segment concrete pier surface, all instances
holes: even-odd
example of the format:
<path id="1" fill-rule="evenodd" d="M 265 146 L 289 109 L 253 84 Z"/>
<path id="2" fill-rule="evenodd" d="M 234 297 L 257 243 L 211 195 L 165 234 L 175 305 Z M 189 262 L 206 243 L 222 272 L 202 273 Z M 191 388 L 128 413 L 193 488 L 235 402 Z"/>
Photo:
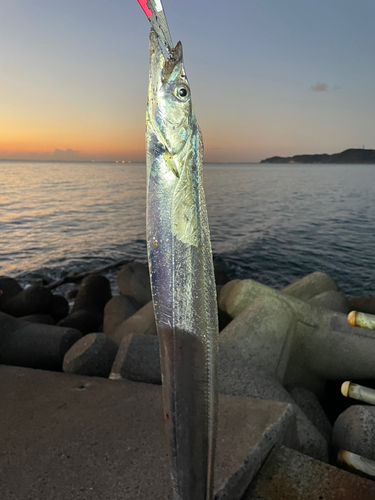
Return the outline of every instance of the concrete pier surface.
<path id="1" fill-rule="evenodd" d="M 122 380 L 116 381 L 107 379 L 0 365 L 0 499 L 9 500 L 172 500 L 167 442 L 165 437 L 161 390 L 160 386 Z M 215 480 L 216 499 L 239 500 L 274 445 L 280 443 L 297 448 L 295 417 L 291 404 L 232 396 L 219 396 L 219 425 L 217 446 Z"/>
<path id="2" fill-rule="evenodd" d="M 244 496 L 242 500 L 375 500 L 375 482 L 324 463 L 285 447 L 276 445 L 272 451 Z"/>

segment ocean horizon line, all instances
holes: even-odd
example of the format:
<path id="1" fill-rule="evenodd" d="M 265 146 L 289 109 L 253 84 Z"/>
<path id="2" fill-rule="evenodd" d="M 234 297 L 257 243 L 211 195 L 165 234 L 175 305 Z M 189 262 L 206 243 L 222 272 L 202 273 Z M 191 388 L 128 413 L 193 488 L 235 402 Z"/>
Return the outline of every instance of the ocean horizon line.
<path id="1" fill-rule="evenodd" d="M 120 165 L 139 164 L 145 164 L 147 160 L 141 161 L 132 161 L 123 160 L 125 161 L 105 160 L 60 160 L 52 159 L 44 160 L 40 159 L 36 160 L 30 159 L 0 159 L 0 162 L 14 162 L 18 163 L 22 162 L 27 163 L 111 163 Z M 221 164 L 225 165 L 230 164 L 236 165 L 245 164 L 260 164 L 260 161 L 249 162 L 249 161 L 230 162 L 214 161 L 211 161 L 202 163 L 206 164 Z"/>

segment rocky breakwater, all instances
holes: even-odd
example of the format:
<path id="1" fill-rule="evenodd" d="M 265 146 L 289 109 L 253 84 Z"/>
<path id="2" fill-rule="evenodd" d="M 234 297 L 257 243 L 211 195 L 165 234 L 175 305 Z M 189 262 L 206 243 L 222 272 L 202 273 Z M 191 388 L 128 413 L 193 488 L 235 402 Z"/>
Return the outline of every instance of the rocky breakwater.
<path id="1" fill-rule="evenodd" d="M 281 290 L 276 290 L 249 279 L 228 281 L 224 271 L 216 269 L 220 325 L 219 391 L 223 394 L 291 403 L 296 416 L 299 445 L 302 452 L 314 458 L 335 463 L 339 431 L 332 437 L 332 426 L 337 416 L 328 411 L 326 402 L 330 400 L 331 394 L 327 392 L 327 381 L 364 380 L 375 381 L 375 366 L 373 362 L 375 347 L 375 335 L 370 331 L 348 325 L 347 315 L 353 309 L 373 312 L 373 298 L 365 298 L 349 300 L 339 292 L 336 283 L 327 275 L 319 272 L 313 273 Z M 89 275 L 81 283 L 71 313 L 67 315 L 66 300 L 40 287 L 21 288 L 16 281 L 9 278 L 0 279 L 0 363 L 63 371 L 83 375 L 106 377 L 116 380 L 126 379 L 157 384 L 161 383 L 159 348 L 152 304 L 148 266 L 133 261 L 122 268 L 117 277 L 120 294 L 112 296 L 109 281 L 101 275 Z M 364 410 L 352 410 L 348 417 L 352 427 L 352 422 L 363 419 Z M 339 417 L 336 429 L 348 429 L 343 416 Z M 58 326 L 32 322 L 42 318 L 45 322 L 58 322 Z M 366 412 L 366 422 L 371 420 L 372 414 Z M 354 453 L 363 450 L 353 446 Z"/>
<path id="2" fill-rule="evenodd" d="M 219 372 L 221 389 L 226 392 L 295 403 L 298 433 L 303 452 L 312 456 L 323 458 L 327 450 L 331 459 L 335 464 L 339 430 L 335 431 L 335 442 L 332 444 L 332 410 L 330 422 L 320 403 L 324 403 L 325 411 L 333 394 L 327 393 L 327 381 L 364 380 L 375 381 L 375 366 L 372 359 L 375 348 L 375 334 L 371 331 L 349 325 L 347 315 L 354 305 L 371 303 L 370 299 L 353 300 L 352 303 L 338 292 L 338 287 L 329 276 L 322 273 L 314 273 L 280 291 L 274 290 L 251 280 L 234 280 L 223 287 L 219 296 L 219 306 L 234 319 L 222 333 L 220 340 L 221 363 Z M 347 418 L 351 424 L 345 424 L 345 414 L 334 428 L 354 427 L 353 420 L 359 421 L 363 412 L 350 411 Z M 351 447 L 358 453 L 359 447 Z M 363 427 L 369 428 L 367 421 Z"/>
<path id="3" fill-rule="evenodd" d="M 68 313 L 69 305 L 63 296 L 55 295 L 41 286 L 34 285 L 24 289 L 14 279 L 6 277 L 0 277 L 0 289 L 2 293 L 0 297 L 0 363 L 5 364 L 52 370 L 61 370 L 63 358 L 68 349 L 83 335 L 77 330 L 72 328 L 62 328 L 54 326 L 64 313 Z"/>

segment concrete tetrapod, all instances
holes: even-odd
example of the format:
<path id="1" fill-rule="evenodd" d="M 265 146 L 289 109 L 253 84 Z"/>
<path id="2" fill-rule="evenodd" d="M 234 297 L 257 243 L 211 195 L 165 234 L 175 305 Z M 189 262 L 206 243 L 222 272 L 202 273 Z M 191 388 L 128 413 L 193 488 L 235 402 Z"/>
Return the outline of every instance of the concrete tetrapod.
<path id="1" fill-rule="evenodd" d="M 99 377 L 108 377 L 118 349 L 117 344 L 103 333 L 91 333 L 83 337 L 74 344 L 67 352 L 64 357 L 63 364 L 63 371 L 67 373 Z"/>
<path id="2" fill-rule="evenodd" d="M 348 314 L 351 310 L 350 302 L 346 297 L 337 291 L 329 290 L 313 297 L 307 301 L 311 306 L 319 308 L 319 307 L 323 307 L 332 311 L 340 312 L 346 314 Z"/>
<path id="3" fill-rule="evenodd" d="M 5 364 L 50 370 L 61 370 L 64 356 L 71 346 L 83 336 L 78 330 L 41 324 L 31 323 L 21 320 L 0 312 L 0 364 Z"/>
<path id="4" fill-rule="evenodd" d="M 157 335 L 139 334 L 132 334 L 123 338 L 114 361 L 109 378 L 113 380 L 127 379 L 140 382 L 157 384 L 161 384 L 161 372 L 159 352 L 159 344 Z"/>
<path id="5" fill-rule="evenodd" d="M 332 425 L 315 394 L 307 389 L 300 387 L 296 387 L 289 391 L 290 394 L 299 407 L 313 424 L 314 424 L 329 444 L 332 441 Z"/>
<path id="6" fill-rule="evenodd" d="M 338 417 L 334 425 L 333 432 L 333 443 L 337 450 L 342 449 L 359 455 L 371 460 L 375 460 L 375 435 L 374 431 L 375 425 L 375 407 L 364 405 L 353 405 L 348 408 L 342 413 Z"/>
<path id="7" fill-rule="evenodd" d="M 125 320 L 114 331 L 107 335 L 119 345 L 120 345 L 123 339 L 133 334 L 141 334 L 156 335 L 156 328 L 154 310 L 152 301 L 150 301 L 131 316 Z"/>
<path id="8" fill-rule="evenodd" d="M 287 364 L 296 321 L 293 311 L 279 300 L 279 307 L 273 311 L 271 305 L 276 302 L 266 297 L 257 301 L 228 325 L 222 332 L 219 338 L 219 366 L 218 372 L 219 392 L 223 394 L 242 396 L 274 401 L 292 403 L 297 419 L 297 432 L 302 451 L 310 456 L 324 461 L 328 459 L 327 443 L 320 432 L 308 419 L 281 384 Z M 161 383 L 158 337 L 153 335 L 132 334 L 123 338 L 110 374 L 111 379 L 127 379 L 144 382 Z M 271 342 L 268 333 L 271 332 Z"/>
<path id="9" fill-rule="evenodd" d="M 222 288 L 219 298 L 219 306 L 234 318 L 260 297 L 268 297 L 276 301 L 281 301 L 294 311 L 297 321 L 290 352 L 290 356 L 283 383 L 289 387 L 301 386 L 311 390 L 318 395 L 322 392 L 327 379 L 335 380 L 356 379 L 375 379 L 375 367 L 372 354 L 375 348 L 375 335 L 373 331 L 355 327 L 349 325 L 345 314 L 335 312 L 322 308 L 315 308 L 302 301 L 249 279 L 240 281 L 230 282 Z"/>
<path id="10" fill-rule="evenodd" d="M 273 449 L 257 475 L 241 500 L 375 500 L 375 490 L 373 481 L 362 478 L 333 466 L 312 459 L 284 446 L 276 445 Z"/>
<path id="11" fill-rule="evenodd" d="M 108 301 L 105 307 L 104 311 L 103 332 L 110 337 L 116 330 L 119 325 L 138 311 L 140 307 L 133 297 L 122 295 L 117 295 L 112 297 L 112 299 Z"/>
<path id="12" fill-rule="evenodd" d="M 289 358 L 297 321 L 293 310 L 280 299 L 267 296 L 256 300 L 233 320 L 221 333 L 219 340 L 219 352 L 220 358 L 218 374 L 219 382 L 219 391 L 224 394 L 252 397 L 277 401 L 292 403 L 297 417 L 297 434 L 303 453 L 324 461 L 328 461 L 328 446 L 323 436 L 297 405 L 282 385 Z"/>
<path id="13" fill-rule="evenodd" d="M 338 291 L 338 286 L 327 274 L 317 271 L 316 271 L 298 280 L 283 288 L 282 292 L 293 297 L 306 301 L 318 295 L 328 291 Z"/>

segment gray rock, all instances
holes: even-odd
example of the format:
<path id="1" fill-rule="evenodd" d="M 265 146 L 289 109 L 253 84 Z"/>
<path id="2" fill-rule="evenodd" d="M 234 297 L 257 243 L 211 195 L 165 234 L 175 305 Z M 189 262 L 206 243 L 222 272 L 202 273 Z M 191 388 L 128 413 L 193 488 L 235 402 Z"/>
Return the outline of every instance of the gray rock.
<path id="1" fill-rule="evenodd" d="M 335 447 L 360 455 L 371 460 L 375 460 L 375 407 L 366 405 L 353 405 L 340 414 L 335 423 L 333 429 L 333 443 Z"/>
<path id="2" fill-rule="evenodd" d="M 35 285 L 24 289 L 15 296 L 5 302 L 2 306 L 2 311 L 7 314 L 17 317 L 20 317 L 35 314 L 48 314 L 52 312 L 53 306 L 53 296 L 51 292 L 42 286 Z"/>
<path id="3" fill-rule="evenodd" d="M 151 289 L 149 273 L 147 265 L 142 264 L 138 262 L 131 262 L 122 268 L 117 275 L 117 282 L 120 290 L 123 295 L 128 295 L 134 297 L 139 304 L 143 306 L 151 300 Z"/>
<path id="4" fill-rule="evenodd" d="M 161 384 L 161 372 L 159 352 L 159 344 L 157 336 L 151 335 L 134 334 L 124 337 L 118 350 L 117 355 L 111 370 L 110 378 L 114 380 L 125 379 L 141 382 L 157 384 Z"/>
<path id="5" fill-rule="evenodd" d="M 318 271 L 312 273 L 282 289 L 282 292 L 286 294 L 296 298 L 300 300 L 307 301 L 313 297 L 329 290 L 338 291 L 338 285 L 326 274 Z"/>
<path id="6" fill-rule="evenodd" d="M 350 304 L 349 300 L 343 295 L 339 291 L 329 290 L 327 291 L 315 296 L 307 301 L 308 304 L 314 307 L 322 307 L 330 310 L 339 312 L 347 315 L 352 310 Z"/>
<path id="7" fill-rule="evenodd" d="M 117 344 L 110 339 L 103 333 L 91 333 L 78 340 L 65 354 L 63 362 L 63 371 L 67 373 L 101 377 L 108 377 L 118 349 Z"/>
<path id="8" fill-rule="evenodd" d="M 107 303 L 104 310 L 103 332 L 107 335 L 111 336 L 115 331 L 120 324 L 127 319 L 133 315 L 140 307 L 133 297 L 122 295 L 115 296 L 109 301 Z"/>
<path id="9" fill-rule="evenodd" d="M 301 387 L 297 387 L 288 391 L 299 407 L 309 419 L 316 427 L 329 444 L 332 439 L 332 426 L 317 398 L 313 392 Z"/>
<path id="10" fill-rule="evenodd" d="M 0 295 L 0 310 L 2 305 L 22 291 L 22 288 L 15 279 L 8 277 L 4 276 L 0 276 L 0 291 L 2 292 Z"/>
<path id="11" fill-rule="evenodd" d="M 50 325 L 56 325 L 56 321 L 49 315 L 38 314 L 34 314 L 34 315 L 25 316 L 18 319 L 33 323 L 45 324 Z"/>
<path id="12" fill-rule="evenodd" d="M 77 310 L 68 316 L 58 322 L 58 326 L 74 328 L 80 331 L 84 335 L 100 331 L 101 326 L 103 322 L 103 315 L 97 312 L 90 310 Z"/>
<path id="13" fill-rule="evenodd" d="M 84 278 L 79 289 L 78 294 L 72 309 L 73 313 L 79 310 L 88 310 L 103 314 L 105 305 L 112 298 L 110 283 L 108 279 L 100 275 L 90 275 Z"/>
<path id="14" fill-rule="evenodd" d="M 132 334 L 141 334 L 156 335 L 156 326 L 153 306 L 152 301 L 150 301 L 129 318 L 122 322 L 117 328 L 110 336 L 119 346 L 123 338 Z"/>
<path id="15" fill-rule="evenodd" d="M 35 324 L 18 319 L 4 313 L 0 313 L 0 364 L 14 365 L 49 370 L 61 370 L 64 356 L 68 349 L 83 335 L 77 330 L 47 325 Z"/>

